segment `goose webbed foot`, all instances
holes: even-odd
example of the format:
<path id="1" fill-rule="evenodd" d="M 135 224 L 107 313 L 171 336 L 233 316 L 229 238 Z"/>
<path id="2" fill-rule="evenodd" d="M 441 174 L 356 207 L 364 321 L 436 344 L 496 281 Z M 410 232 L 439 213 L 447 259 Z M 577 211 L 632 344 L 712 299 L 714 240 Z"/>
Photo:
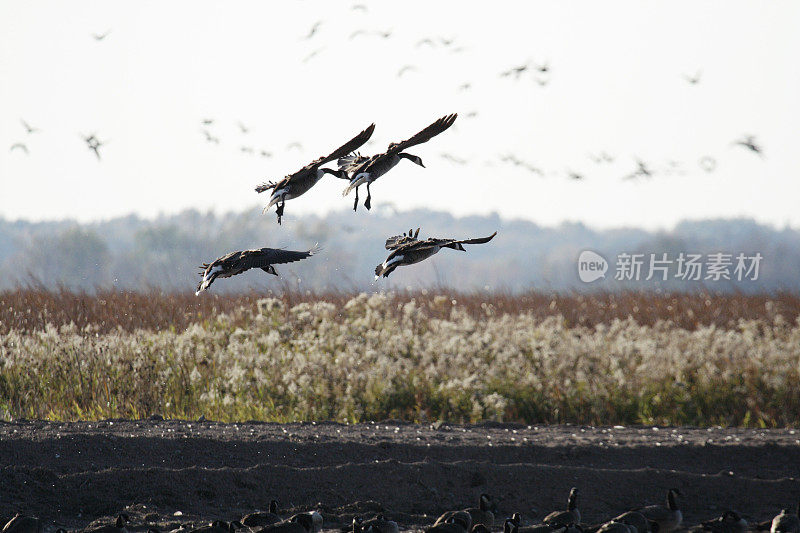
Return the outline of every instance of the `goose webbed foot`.
<path id="1" fill-rule="evenodd" d="M 371 194 L 370 189 L 368 183 L 367 188 L 368 195 L 367 197 L 364 204 L 365 208 L 369 210 L 371 209 Z"/>

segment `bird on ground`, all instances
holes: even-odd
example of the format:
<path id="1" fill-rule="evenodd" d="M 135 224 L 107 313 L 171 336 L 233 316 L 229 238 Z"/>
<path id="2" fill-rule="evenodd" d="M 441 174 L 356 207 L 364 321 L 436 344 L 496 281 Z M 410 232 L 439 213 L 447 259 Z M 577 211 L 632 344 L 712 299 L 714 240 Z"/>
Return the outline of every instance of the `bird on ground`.
<path id="1" fill-rule="evenodd" d="M 469 516 L 467 513 L 459 512 L 444 521 L 446 522 L 438 523 L 424 530 L 427 533 L 469 533 L 471 530 L 471 526 Z"/>
<path id="2" fill-rule="evenodd" d="M 394 521 L 389 520 L 382 514 L 378 514 L 375 518 L 360 522 L 359 531 L 363 533 L 398 533 L 399 529 L 398 524 Z M 353 531 L 357 533 L 356 530 L 355 521 Z"/>
<path id="3" fill-rule="evenodd" d="M 277 211 L 278 223 L 280 224 L 284 209 L 285 201 L 291 199 L 299 197 L 312 187 L 327 173 L 346 180 L 348 176 L 344 170 L 334 170 L 322 167 L 322 165 L 338 159 L 354 151 L 368 141 L 374 131 L 375 123 L 371 125 L 344 144 L 326 156 L 320 157 L 296 172 L 285 177 L 276 183 L 271 181 L 263 183 L 255 188 L 256 193 L 260 193 L 271 189 L 273 192 L 264 211 L 268 210 L 273 205 L 277 205 Z"/>
<path id="4" fill-rule="evenodd" d="M 683 518 L 677 502 L 677 497 L 681 495 L 680 490 L 672 488 L 668 490 L 666 501 L 666 506 L 660 505 L 651 505 L 637 509 L 633 509 L 644 515 L 650 522 L 654 522 L 658 527 L 657 529 L 658 533 L 669 533 L 679 528 Z"/>
<path id="5" fill-rule="evenodd" d="M 41 131 L 39 130 L 41 129 L 30 126 L 25 120 L 21 119 L 20 120 L 21 124 L 23 125 L 26 130 L 27 134 L 31 134 Z"/>
<path id="6" fill-rule="evenodd" d="M 117 517 L 114 523 L 82 530 L 86 533 L 127 533 L 127 524 L 130 523 L 130 517 L 124 513 L 120 513 Z"/>
<path id="7" fill-rule="evenodd" d="M 411 230 L 406 234 L 391 237 L 386 240 L 385 247 L 390 253 L 386 260 L 381 264 L 377 265 L 375 272 L 376 280 L 381 276 L 388 277 L 397 267 L 417 263 L 426 259 L 437 253 L 443 248 L 449 248 L 461 251 L 466 251 L 462 244 L 482 244 L 491 241 L 497 232 L 487 237 L 459 240 L 453 239 L 431 238 L 424 240 L 418 240 L 419 228 L 412 234 Z M 465 528 L 469 529 L 471 523 Z"/>
<path id="8" fill-rule="evenodd" d="M 268 511 L 251 513 L 243 517 L 241 521 L 243 525 L 251 528 L 256 527 L 263 527 L 280 522 L 282 519 L 277 513 L 277 501 L 273 499 L 270 502 Z"/>
<path id="9" fill-rule="evenodd" d="M 260 268 L 266 273 L 279 276 L 272 265 L 281 264 L 302 260 L 314 255 L 321 250 L 316 246 L 308 251 L 294 251 L 282 249 L 265 248 L 232 252 L 220 257 L 209 263 L 204 263 L 200 268 L 200 273 L 202 277 L 195 294 L 198 295 L 209 288 L 215 279 L 231 277 L 242 273 L 252 268 Z"/>
<path id="10" fill-rule="evenodd" d="M 708 531 L 714 533 L 745 533 L 749 527 L 748 523 L 738 512 L 731 510 L 727 510 L 720 516 L 714 519 L 705 521 L 697 528 L 692 528 L 692 531 Z"/>
<path id="11" fill-rule="evenodd" d="M 404 152 L 405 149 L 424 143 L 451 127 L 457 118 L 457 114 L 450 114 L 439 119 L 407 140 L 390 144 L 386 152 L 368 157 L 357 153 L 340 157 L 338 163 L 339 169 L 349 174 L 350 183 L 343 193 L 344 197 L 355 188 L 356 194 L 353 209 L 357 210 L 358 200 L 358 189 L 362 184 L 366 184 L 368 194 L 364 204 L 367 209 L 371 209 L 371 195 L 370 184 L 396 166 L 403 159 L 407 159 L 424 168 L 421 158 Z"/>
<path id="12" fill-rule="evenodd" d="M 748 135 L 743 138 L 732 143 L 734 145 L 739 145 L 744 147 L 750 150 L 758 155 L 763 158 L 763 149 L 757 142 L 754 136 Z"/>
<path id="13" fill-rule="evenodd" d="M 18 513 L 6 523 L 2 529 L 2 533 L 41 533 L 43 529 L 42 523 L 39 518 L 23 515 Z"/>
<path id="14" fill-rule="evenodd" d="M 467 513 L 470 518 L 470 523 L 473 527 L 476 524 L 482 524 L 490 529 L 493 525 L 497 508 L 496 504 L 490 495 L 484 493 L 479 496 L 479 505 L 476 509 L 475 507 L 463 509 L 462 511 L 450 511 L 446 512 L 439 517 L 435 523 L 443 523 L 458 513 Z"/>
<path id="15" fill-rule="evenodd" d="M 9 150 L 9 151 L 13 151 L 16 149 L 23 151 L 25 154 L 29 154 L 28 146 L 23 143 L 19 142 L 12 144 L 11 146 Z"/>
<path id="16" fill-rule="evenodd" d="M 800 532 L 800 501 L 793 513 L 790 509 L 783 509 L 780 514 L 774 517 L 771 523 L 770 533 L 796 533 Z"/>
<path id="17" fill-rule="evenodd" d="M 580 523 L 581 515 L 577 507 L 578 488 L 572 487 L 569 493 L 568 500 L 567 510 L 563 511 L 555 511 L 547 515 L 543 520 L 544 523 L 552 527 L 562 527 Z"/>

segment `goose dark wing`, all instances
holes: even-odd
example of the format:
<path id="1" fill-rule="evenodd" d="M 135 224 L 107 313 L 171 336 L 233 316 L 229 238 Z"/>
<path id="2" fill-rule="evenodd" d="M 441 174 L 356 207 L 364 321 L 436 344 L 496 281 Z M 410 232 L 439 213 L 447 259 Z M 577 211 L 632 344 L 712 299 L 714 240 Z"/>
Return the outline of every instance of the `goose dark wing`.
<path id="1" fill-rule="evenodd" d="M 420 228 L 417 229 L 415 234 L 411 229 L 406 235 L 406 233 L 399 235 L 390 237 L 386 240 L 385 245 L 386 250 L 393 250 L 411 242 L 414 242 L 418 240 L 417 237 L 419 233 Z"/>
<path id="2" fill-rule="evenodd" d="M 343 157 L 358 149 L 369 140 L 374 131 L 375 125 L 374 123 L 328 155 L 319 158 L 302 169 L 305 170 L 318 167 L 329 162 Z"/>
<path id="3" fill-rule="evenodd" d="M 461 240 L 453 241 L 462 244 L 481 244 L 486 243 L 492 240 L 496 236 L 497 232 L 495 231 L 493 234 L 487 237 Z"/>
<path id="4" fill-rule="evenodd" d="M 264 248 L 257 250 L 250 250 L 243 252 L 238 265 L 241 268 L 262 268 L 270 265 L 288 263 L 298 261 L 309 257 L 319 252 L 321 248 L 315 247 L 307 251 L 295 251 L 282 249 Z"/>
<path id="5" fill-rule="evenodd" d="M 433 123 L 407 140 L 390 144 L 387 152 L 399 152 L 416 145 L 424 143 L 449 128 L 456 120 L 458 114 L 452 114 L 442 117 Z"/>

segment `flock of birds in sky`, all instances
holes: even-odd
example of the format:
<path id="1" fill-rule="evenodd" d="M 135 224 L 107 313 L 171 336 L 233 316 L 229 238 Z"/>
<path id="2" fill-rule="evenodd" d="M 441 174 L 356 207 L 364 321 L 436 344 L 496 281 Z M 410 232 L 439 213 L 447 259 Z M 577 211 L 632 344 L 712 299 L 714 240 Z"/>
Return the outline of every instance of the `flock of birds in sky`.
<path id="1" fill-rule="evenodd" d="M 272 191 L 264 211 L 276 206 L 277 223 L 281 224 L 286 201 L 299 197 L 307 192 L 327 174 L 349 182 L 343 193 L 344 197 L 355 190 L 353 210 L 357 210 L 359 202 L 358 190 L 364 185 L 368 193 L 363 205 L 367 210 L 371 209 L 371 185 L 379 178 L 387 173 L 404 159 L 424 167 L 421 157 L 409 153 L 404 150 L 424 143 L 448 129 L 455 123 L 458 114 L 450 114 L 440 118 L 408 139 L 400 142 L 389 144 L 387 151 L 371 156 L 365 156 L 356 151 L 369 140 L 375 129 L 374 123 L 332 152 L 313 161 L 297 171 L 276 182 L 271 181 L 260 184 L 254 189 L 258 193 Z M 196 291 L 196 296 L 208 289 L 215 279 L 230 277 L 257 267 L 272 275 L 278 275 L 273 265 L 298 261 L 314 255 L 319 249 L 315 247 L 307 251 L 296 251 L 281 249 L 265 248 L 232 252 L 200 266 L 201 280 Z M 485 244 L 495 237 L 496 232 L 487 237 L 469 239 L 431 238 L 419 240 L 419 227 L 415 233 L 411 230 L 401 235 L 389 237 L 386 241 L 385 248 L 390 251 L 388 258 L 375 268 L 375 278 L 388 277 L 397 267 L 417 263 L 432 256 L 444 248 L 465 251 L 464 244 Z M 322 166 L 335 161 L 338 168 L 333 169 Z"/>
<path id="2" fill-rule="evenodd" d="M 650 505 L 628 510 L 617 516 L 594 524 L 583 521 L 577 502 L 578 489 L 573 487 L 569 493 L 566 509 L 551 512 L 537 524 L 524 524 L 519 512 L 501 521 L 494 498 L 485 493 L 480 495 L 478 506 L 444 512 L 431 526 L 424 529 L 425 533 L 490 533 L 496 526 L 502 527 L 503 533 L 671 533 L 678 531 L 721 533 L 744 533 L 748 531 L 768 531 L 772 533 L 800 533 L 800 504 L 796 510 L 784 509 L 771 520 L 751 524 L 735 510 L 727 510 L 719 516 L 691 527 L 686 526 L 677 499 L 682 493 L 675 488 L 668 491 L 665 505 Z M 271 500 L 268 511 L 257 511 L 230 522 L 219 520 L 197 527 L 192 524 L 182 524 L 170 532 L 177 533 L 301 533 L 321 533 L 326 519 L 319 511 L 302 512 L 285 519 L 278 514 L 277 500 Z M 353 517 L 351 525 L 340 528 L 341 533 L 400 533 L 398 523 L 381 514 L 372 518 L 366 519 L 357 515 Z M 130 526 L 130 516 L 121 513 L 114 523 L 85 529 L 84 533 L 124 533 L 147 529 L 147 533 L 161 533 L 159 529 L 145 525 Z M 43 524 L 38 518 L 18 514 L 3 527 L 3 533 L 43 533 Z M 330 516 L 331 522 L 341 523 L 336 517 Z M 59 528 L 55 533 L 67 533 L 65 529 Z"/>
<path id="3" fill-rule="evenodd" d="M 550 83 L 553 69 L 548 61 L 527 61 L 498 71 L 499 78 L 520 82 L 527 80 L 538 86 L 544 87 Z M 685 162 L 670 160 L 663 163 L 657 163 L 634 157 L 632 169 L 621 176 L 623 180 L 648 179 L 658 175 L 686 174 Z M 558 174 L 575 181 L 584 180 L 588 173 L 567 168 L 564 172 L 549 170 L 511 153 L 498 155 L 499 162 L 542 177 Z M 438 48 L 458 55 L 467 49 L 454 37 L 437 36 L 419 39 L 414 44 L 415 49 Z M 388 40 L 395 36 L 393 28 L 370 30 L 359 28 L 348 35 L 350 41 L 373 38 Z M 732 141 L 731 145 L 746 149 L 759 156 L 764 157 L 764 150 L 755 135 L 745 135 Z M 254 144 L 240 142 L 237 151 L 242 155 L 268 158 L 273 156 L 275 147 L 259 148 Z M 212 118 L 202 118 L 200 131 L 207 143 L 221 145 L 220 135 L 214 133 L 213 128 L 218 121 Z M 97 159 L 101 159 L 101 147 L 108 141 L 101 141 L 96 133 L 80 135 L 86 147 Z M 298 39 L 311 44 L 319 39 L 320 30 L 325 26 L 325 20 L 318 20 Z M 603 151 L 587 153 L 587 159 L 596 165 L 608 165 L 615 162 L 616 156 Z M 699 169 L 707 173 L 715 172 L 718 160 L 711 155 L 704 155 L 697 160 L 696 164 Z M 693 86 L 701 85 L 703 78 L 702 69 L 691 73 L 680 74 L 686 83 Z M 28 155 L 31 151 L 26 140 L 19 140 L 10 145 L 10 151 Z M 470 163 L 467 158 L 444 152 L 438 156 L 456 165 L 464 165 Z M 401 78 L 420 69 L 416 64 L 406 64 L 399 67 L 396 76 Z M 319 56 L 327 49 L 324 45 L 310 51 L 301 60 L 303 64 Z M 40 129 L 21 119 L 21 123 L 28 136 L 40 133 Z M 98 42 L 105 41 L 112 33 L 110 29 L 102 33 L 94 33 L 90 36 Z M 242 135 L 250 135 L 251 129 L 240 121 L 235 121 Z M 303 145 L 297 140 L 286 145 L 286 150 L 303 150 Z M 465 81 L 459 85 L 458 90 L 463 92 L 472 90 L 472 81 Z M 352 12 L 368 12 L 367 6 L 363 4 L 351 5 Z M 469 118 L 477 116 L 477 111 L 472 111 L 463 115 Z"/>

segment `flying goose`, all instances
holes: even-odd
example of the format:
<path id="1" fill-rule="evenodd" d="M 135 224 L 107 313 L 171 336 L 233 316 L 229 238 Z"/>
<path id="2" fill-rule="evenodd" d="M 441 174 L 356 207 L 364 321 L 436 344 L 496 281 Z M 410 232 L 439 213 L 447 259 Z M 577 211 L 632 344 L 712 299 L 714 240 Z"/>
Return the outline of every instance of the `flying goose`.
<path id="1" fill-rule="evenodd" d="M 293 251 L 281 249 L 267 248 L 232 252 L 216 259 L 210 263 L 205 263 L 200 267 L 202 278 L 196 291 L 196 296 L 208 289 L 217 277 L 226 278 L 242 273 L 252 268 L 259 268 L 268 273 L 279 276 L 272 265 L 292 262 L 307 258 L 318 252 L 319 248 L 315 247 L 307 251 Z"/>
<path id="2" fill-rule="evenodd" d="M 450 114 L 439 119 L 407 140 L 390 144 L 386 152 L 369 157 L 358 154 L 353 154 L 348 156 L 342 155 L 338 162 L 339 169 L 349 174 L 350 183 L 343 193 L 344 197 L 355 188 L 356 194 L 353 210 L 356 210 L 358 203 L 358 189 L 362 184 L 366 184 L 368 196 L 363 205 L 369 210 L 371 206 L 370 184 L 393 168 L 404 158 L 424 167 L 421 158 L 404 152 L 405 149 L 424 143 L 449 128 L 456 120 L 458 114 Z"/>
<path id="3" fill-rule="evenodd" d="M 255 512 L 247 515 L 242 518 L 241 523 L 246 526 L 251 528 L 256 527 L 262 527 L 274 524 L 282 521 L 281 517 L 277 515 L 277 501 L 273 499 L 270 502 L 269 507 L 269 511 L 265 512 Z"/>
<path id="4" fill-rule="evenodd" d="M 462 510 L 470 515 L 471 525 L 482 524 L 488 528 L 492 527 L 494 522 L 495 514 L 497 507 L 490 495 L 484 493 L 479 496 L 479 506 L 476 508 L 469 508 Z M 455 511 L 448 511 L 442 515 L 437 519 L 437 523 L 441 523 L 455 514 Z"/>
<path id="5" fill-rule="evenodd" d="M 770 533 L 798 533 L 800 530 L 800 502 L 798 505 L 794 513 L 787 509 L 783 509 L 780 514 L 774 517 L 771 524 Z"/>
<path id="6" fill-rule="evenodd" d="M 100 142 L 95 135 L 96 134 L 92 134 L 87 136 L 85 135 L 82 136 L 84 140 L 87 144 L 88 148 L 93 151 L 99 160 L 101 159 L 98 148 L 105 143 Z"/>
<path id="7" fill-rule="evenodd" d="M 652 505 L 637 509 L 635 509 L 645 516 L 650 522 L 654 522 L 658 527 L 657 529 L 658 533 L 669 533 L 677 529 L 681 525 L 683 517 L 677 503 L 677 496 L 682 495 L 678 489 L 670 489 L 667 494 L 666 507 L 661 505 Z"/>
<path id="8" fill-rule="evenodd" d="M 748 135 L 743 138 L 743 139 L 735 141 L 731 144 L 742 146 L 750 150 L 758 155 L 763 158 L 763 150 L 760 145 L 758 145 L 756 140 L 754 136 Z"/>
<path id="9" fill-rule="evenodd" d="M 702 76 L 702 70 L 698 70 L 694 75 L 688 75 L 684 73 L 683 78 L 689 83 L 693 85 L 694 85 L 698 84 L 701 80 Z"/>
<path id="10" fill-rule="evenodd" d="M 20 119 L 21 122 L 25 129 L 28 134 L 32 134 L 40 131 L 40 129 L 35 127 L 30 126 L 24 119 Z"/>
<path id="11" fill-rule="evenodd" d="M 92 33 L 92 36 L 95 40 L 100 41 L 104 40 L 111 32 L 112 31 L 110 29 L 101 34 Z"/>
<path id="12" fill-rule="evenodd" d="M 346 171 L 321 168 L 325 164 L 351 153 L 369 140 L 375 128 L 374 123 L 328 155 L 317 159 L 296 172 L 285 177 L 276 183 L 269 181 L 256 187 L 255 191 L 259 193 L 272 189 L 273 191 L 268 204 L 263 210 L 267 210 L 272 206 L 277 204 L 276 213 L 280 224 L 286 200 L 297 198 L 306 192 L 312 187 L 327 173 L 343 179 L 347 179 Z"/>
<path id="13" fill-rule="evenodd" d="M 481 244 L 489 242 L 495 236 L 497 232 L 487 237 L 461 240 L 452 239 L 430 238 L 418 241 L 419 227 L 412 236 L 411 230 L 406 234 L 391 237 L 386 240 L 385 248 L 391 251 L 386 260 L 375 268 L 376 281 L 380 276 L 387 277 L 399 266 L 417 263 L 435 254 L 443 248 L 449 248 L 461 251 L 466 251 L 462 244 Z M 471 523 L 466 527 L 469 529 Z"/>
<path id="14" fill-rule="evenodd" d="M 34 517 L 26 516 L 18 513 L 6 523 L 2 529 L 2 533 L 42 533 L 42 524 L 40 519 Z"/>
<path id="15" fill-rule="evenodd" d="M 555 511 L 547 515 L 543 520 L 544 523 L 552 527 L 556 527 L 556 528 L 580 523 L 581 517 L 580 513 L 577 507 L 578 488 L 572 487 L 568 497 L 568 505 L 566 511 Z"/>
<path id="16" fill-rule="evenodd" d="M 9 151 L 14 151 L 12 150 L 18 149 L 22 150 L 25 154 L 29 154 L 29 151 L 27 147 L 24 143 L 18 142 L 16 143 L 15 143 L 10 147 Z"/>

